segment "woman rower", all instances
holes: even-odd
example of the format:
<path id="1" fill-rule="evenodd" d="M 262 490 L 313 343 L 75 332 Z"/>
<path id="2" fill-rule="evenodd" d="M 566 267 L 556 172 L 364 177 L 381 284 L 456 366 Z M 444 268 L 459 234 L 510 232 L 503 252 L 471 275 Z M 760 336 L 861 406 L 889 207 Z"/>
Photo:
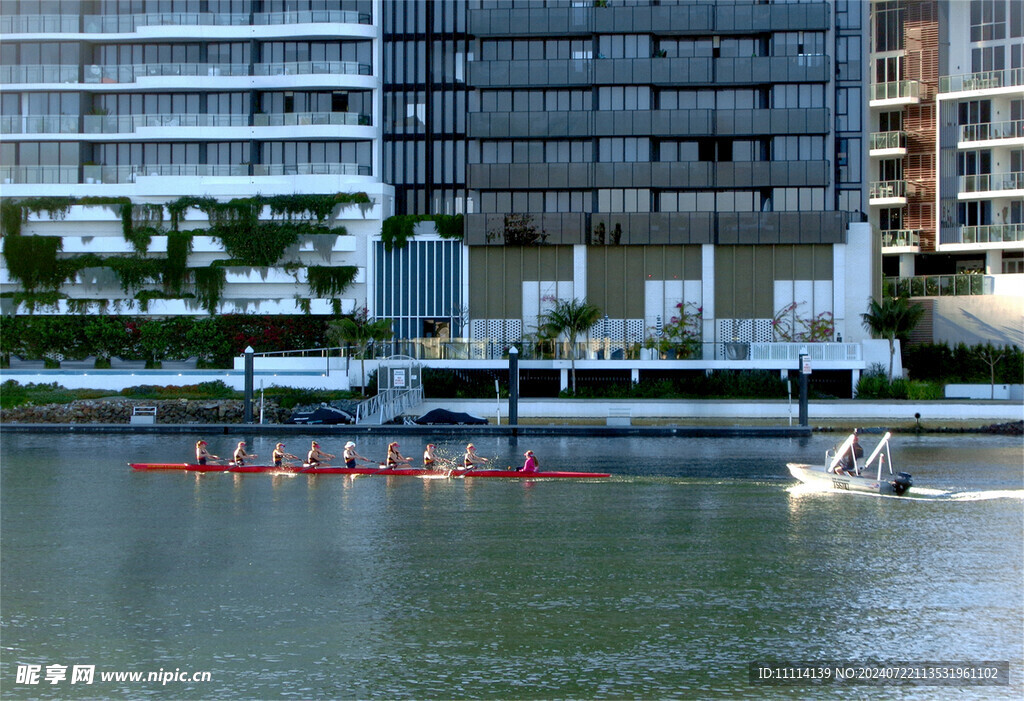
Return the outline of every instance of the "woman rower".
<path id="1" fill-rule="evenodd" d="M 357 453 L 355 449 L 355 443 L 351 441 L 346 443 L 343 453 L 343 458 L 347 469 L 354 469 L 357 467 L 356 460 L 358 459 L 368 463 L 372 462 L 369 459 Z"/>
<path id="2" fill-rule="evenodd" d="M 519 471 L 526 473 L 536 473 L 538 470 L 539 464 L 532 450 L 527 450 L 524 454 L 526 459 L 524 465 Z"/>
<path id="3" fill-rule="evenodd" d="M 425 469 L 432 470 L 436 469 L 437 458 L 435 454 L 435 444 L 427 444 L 423 456 L 423 465 Z"/>
<path id="4" fill-rule="evenodd" d="M 249 458 L 255 458 L 258 456 L 254 454 L 248 454 L 245 449 L 246 443 L 243 441 L 239 441 L 233 455 L 233 459 L 236 466 L 242 466 L 245 464 L 245 460 Z"/>
<path id="5" fill-rule="evenodd" d="M 322 452 L 317 441 L 312 441 L 310 450 L 307 455 L 306 464 L 310 467 L 316 467 L 320 465 L 322 461 L 332 459 L 336 456 Z"/>
<path id="6" fill-rule="evenodd" d="M 273 467 L 284 467 L 283 463 L 285 459 L 293 460 L 297 460 L 298 457 L 284 451 L 285 443 L 277 443 L 273 452 Z"/>
<path id="7" fill-rule="evenodd" d="M 386 468 L 391 469 L 403 466 L 407 467 L 411 466 L 411 459 L 404 456 L 398 451 L 399 444 L 397 442 L 393 442 L 388 445 L 388 449 L 386 461 Z"/>
<path id="8" fill-rule="evenodd" d="M 466 452 L 463 459 L 463 469 L 470 469 L 474 467 L 478 464 L 487 463 L 489 460 L 476 454 L 474 445 L 471 443 L 466 446 Z"/>
<path id="9" fill-rule="evenodd" d="M 197 464 L 202 465 L 207 465 L 207 460 L 214 459 L 220 460 L 219 456 L 214 455 L 209 452 L 206 446 L 209 444 L 204 440 L 199 440 L 196 444 L 195 451 Z"/>

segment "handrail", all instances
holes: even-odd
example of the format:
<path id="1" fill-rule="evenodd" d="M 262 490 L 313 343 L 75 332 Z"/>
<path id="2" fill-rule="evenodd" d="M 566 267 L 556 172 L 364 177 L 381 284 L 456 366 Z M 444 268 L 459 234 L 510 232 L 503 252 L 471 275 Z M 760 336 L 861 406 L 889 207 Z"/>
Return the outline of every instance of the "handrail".
<path id="1" fill-rule="evenodd" d="M 364 423 L 376 418 L 381 425 L 392 419 L 403 411 L 423 402 L 423 394 L 422 385 L 407 389 L 386 389 L 358 404 L 356 408 L 356 424 Z"/>

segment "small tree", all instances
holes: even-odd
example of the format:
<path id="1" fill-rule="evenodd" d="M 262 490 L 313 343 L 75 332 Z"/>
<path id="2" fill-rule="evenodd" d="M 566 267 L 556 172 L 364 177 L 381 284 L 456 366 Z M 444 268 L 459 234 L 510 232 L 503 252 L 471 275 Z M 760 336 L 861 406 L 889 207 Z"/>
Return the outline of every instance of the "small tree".
<path id="1" fill-rule="evenodd" d="M 990 343 L 981 347 L 978 352 L 979 358 L 989 367 L 990 373 L 990 399 L 994 399 L 994 387 L 996 379 L 996 366 L 1003 358 L 1008 349 L 997 349 Z"/>
<path id="2" fill-rule="evenodd" d="M 601 315 L 601 309 L 582 300 L 573 299 L 568 301 L 556 300 L 552 309 L 543 316 L 540 326 L 540 331 L 552 338 L 564 334 L 573 350 L 570 354 L 571 366 L 571 382 L 573 395 L 576 391 L 575 350 L 576 339 L 582 334 L 588 333 L 590 328 L 597 322 Z"/>
<path id="3" fill-rule="evenodd" d="M 385 319 L 374 320 L 369 317 L 368 310 L 366 305 L 358 310 L 352 317 L 346 317 L 330 322 L 327 329 L 327 336 L 332 345 L 352 345 L 356 347 L 356 352 L 361 361 L 360 380 L 361 395 L 365 396 L 365 356 L 373 342 L 378 341 L 389 340 L 393 335 L 391 320 Z"/>
<path id="4" fill-rule="evenodd" d="M 888 381 L 892 382 L 894 356 L 895 352 L 895 338 L 904 339 L 916 326 L 924 313 L 924 308 L 917 304 L 911 305 L 906 298 L 885 298 L 881 303 L 875 300 L 870 300 L 868 312 L 861 314 L 864 327 L 871 332 L 873 336 L 887 339 L 889 343 L 889 356 Z"/>

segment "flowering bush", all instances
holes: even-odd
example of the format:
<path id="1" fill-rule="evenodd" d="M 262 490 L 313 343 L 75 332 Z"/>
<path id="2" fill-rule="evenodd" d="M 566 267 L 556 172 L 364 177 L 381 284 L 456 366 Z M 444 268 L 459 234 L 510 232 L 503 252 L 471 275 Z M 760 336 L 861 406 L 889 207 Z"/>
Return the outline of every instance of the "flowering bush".
<path id="1" fill-rule="evenodd" d="M 772 320 L 773 335 L 775 341 L 786 342 L 830 342 L 834 338 L 835 328 L 833 314 L 827 311 L 810 318 L 803 318 L 797 314 L 797 310 L 803 303 L 793 302 L 776 312 Z"/>
<path id="2" fill-rule="evenodd" d="M 691 303 L 677 303 L 678 315 L 670 318 L 668 322 L 662 326 L 660 338 L 657 333 L 657 329 L 651 329 L 654 333 L 649 336 L 645 345 L 649 348 L 658 348 L 659 352 L 666 353 L 674 350 L 679 358 L 683 359 L 687 358 L 700 357 L 701 353 L 703 322 L 703 308 Z"/>

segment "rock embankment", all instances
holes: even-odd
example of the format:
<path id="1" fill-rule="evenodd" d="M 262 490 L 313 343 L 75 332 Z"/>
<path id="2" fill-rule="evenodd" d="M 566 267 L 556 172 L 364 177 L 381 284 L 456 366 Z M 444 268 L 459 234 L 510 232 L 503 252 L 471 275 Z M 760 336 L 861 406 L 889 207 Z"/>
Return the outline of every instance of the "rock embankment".
<path id="1" fill-rule="evenodd" d="M 65 404 L 51 404 L 36 406 L 21 406 L 0 411 L 0 423 L 78 424 L 129 424 L 135 406 L 156 407 L 156 423 L 162 424 L 243 424 L 244 404 L 243 400 L 80 400 Z M 264 423 L 282 423 L 290 417 L 291 410 L 280 408 L 276 403 L 266 402 L 264 406 Z M 254 414 L 258 416 L 259 408 L 257 403 L 254 407 Z"/>

